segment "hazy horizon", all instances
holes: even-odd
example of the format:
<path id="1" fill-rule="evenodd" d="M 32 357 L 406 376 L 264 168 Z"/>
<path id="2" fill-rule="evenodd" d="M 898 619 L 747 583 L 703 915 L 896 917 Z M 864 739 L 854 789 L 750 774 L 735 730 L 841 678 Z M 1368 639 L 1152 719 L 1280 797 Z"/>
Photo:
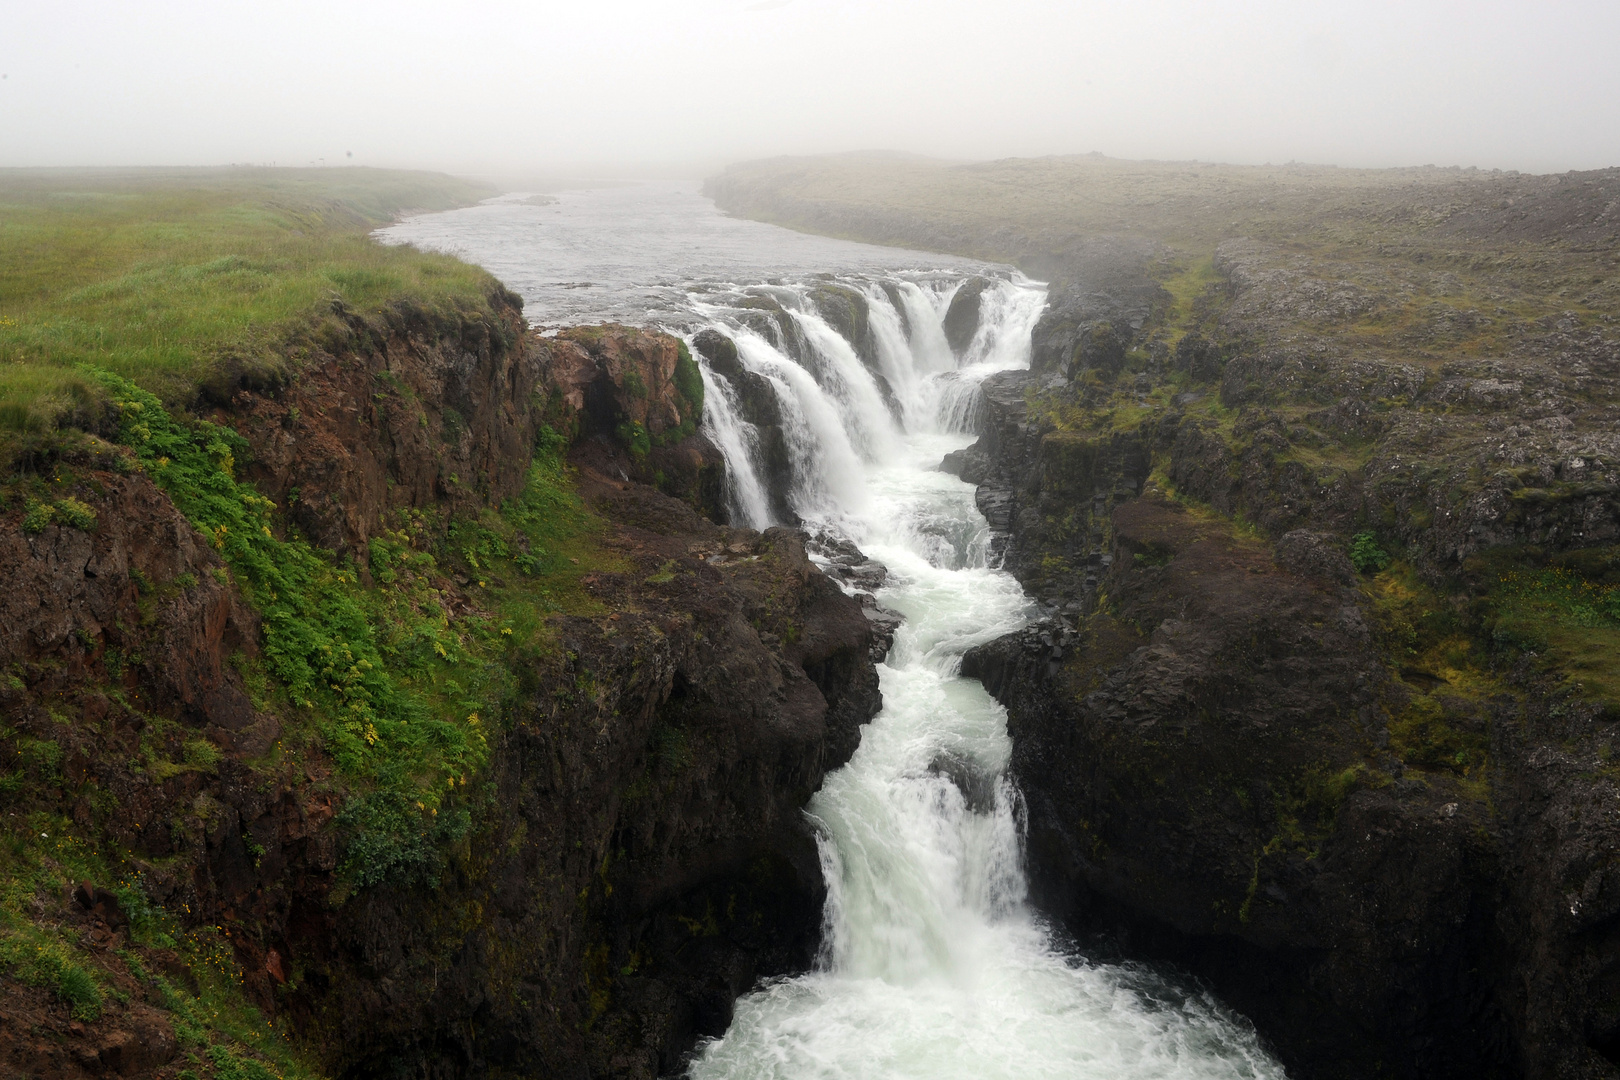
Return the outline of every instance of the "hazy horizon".
<path id="1" fill-rule="evenodd" d="M 238 10 L 186 0 L 137 8 L 93 0 L 66 10 L 9 5 L 0 54 L 0 166 L 347 164 L 427 168 L 502 178 L 567 174 L 701 176 L 731 162 L 767 156 L 881 149 L 963 160 L 1099 152 L 1115 158 L 1379 167 L 1433 164 L 1550 172 L 1620 165 L 1620 68 L 1605 55 L 1620 38 L 1620 6 L 1612 3 L 1251 3 L 1219 12 L 1185 0 L 1154 4 L 1011 2 L 992 7 L 955 0 L 860 5 L 846 0 L 699 0 L 678 6 L 634 0 L 580 4 L 291 3 Z"/>

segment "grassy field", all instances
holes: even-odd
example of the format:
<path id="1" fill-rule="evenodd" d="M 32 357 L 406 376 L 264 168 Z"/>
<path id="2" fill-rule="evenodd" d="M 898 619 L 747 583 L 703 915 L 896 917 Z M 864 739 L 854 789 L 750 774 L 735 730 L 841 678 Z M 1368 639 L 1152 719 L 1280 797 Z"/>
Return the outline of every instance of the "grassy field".
<path id="1" fill-rule="evenodd" d="M 361 311 L 406 297 L 432 306 L 482 304 L 489 275 L 454 258 L 376 244 L 368 233 L 404 212 L 462 206 L 494 192 L 442 174 L 352 168 L 311 170 L 241 168 L 149 170 L 0 170 L 0 451 L 91 413 L 106 391 L 79 369 L 86 363 L 128 378 L 173 406 L 189 406 L 200 383 L 224 360 L 278 363 L 274 348 L 335 298 Z"/>
<path id="2" fill-rule="evenodd" d="M 1420 363 L 1439 353 L 1499 355 L 1511 344 L 1502 332 L 1509 325 L 1570 312 L 1584 322 L 1620 316 L 1620 257 L 1611 205 L 1620 183 L 1616 170 L 1555 176 L 1434 167 L 1370 170 L 1305 165 L 1241 166 L 1203 162 L 1127 161 L 1088 155 L 952 164 L 917 158 L 854 154 L 765 160 L 737 165 L 709 181 L 706 189 L 730 212 L 811 232 L 1012 262 L 1038 277 L 1060 276 L 1089 245 L 1128 245 L 1147 253 L 1151 273 L 1175 298 L 1170 327 L 1188 319 L 1193 298 L 1213 281 L 1210 259 L 1222 241 L 1248 239 L 1268 246 L 1267 260 L 1278 266 L 1300 265 L 1318 281 L 1353 283 L 1387 301 L 1332 330 L 1364 349 Z M 1438 315 L 1487 315 L 1460 319 L 1438 336 Z"/>

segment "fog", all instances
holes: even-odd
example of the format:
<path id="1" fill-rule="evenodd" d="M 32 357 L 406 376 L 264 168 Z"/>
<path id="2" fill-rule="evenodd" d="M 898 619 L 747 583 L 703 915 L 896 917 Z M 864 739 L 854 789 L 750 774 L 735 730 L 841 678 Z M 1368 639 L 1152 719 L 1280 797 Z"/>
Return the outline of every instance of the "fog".
<path id="1" fill-rule="evenodd" d="M 280 0 L 40 3 L 36 0 L 0 0 L 0 165 L 359 164 L 440 168 L 489 176 L 569 172 L 702 174 L 732 159 L 880 148 L 962 159 L 1098 151 L 1116 157 L 1387 166 L 1426 163 L 1549 171 L 1620 165 L 1620 5 L 1613 0 L 1298 2 L 967 0 L 620 0 L 455 3 Z"/>

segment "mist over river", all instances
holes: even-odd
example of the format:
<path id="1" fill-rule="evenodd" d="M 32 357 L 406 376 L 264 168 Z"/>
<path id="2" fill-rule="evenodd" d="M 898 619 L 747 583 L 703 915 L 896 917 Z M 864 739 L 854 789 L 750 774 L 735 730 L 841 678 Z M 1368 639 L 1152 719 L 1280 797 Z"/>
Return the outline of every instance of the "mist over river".
<path id="1" fill-rule="evenodd" d="M 1017 581 L 992 564 L 989 526 L 975 507 L 973 487 L 937 469 L 943 455 L 972 443 L 978 384 L 992 372 L 1029 366 L 1030 334 L 1046 302 L 1045 287 L 1006 267 L 809 236 L 722 215 L 690 185 L 666 184 L 561 192 L 552 203 L 513 194 L 467 209 L 412 218 L 380 232 L 382 239 L 446 251 L 485 266 L 525 298 L 529 320 L 539 326 L 608 321 L 664 327 L 697 346 L 706 390 L 704 429 L 726 457 L 729 511 L 736 525 L 797 524 L 825 560 L 852 543 L 887 570 L 862 582 L 870 604 L 905 616 L 879 673 L 885 703 L 849 764 L 829 776 L 809 805 L 828 889 L 821 954 L 814 971 L 769 982 L 738 1001 L 729 1031 L 697 1048 L 688 1067 L 695 1078 L 1194 1078 L 1282 1077 L 1247 1025 L 1200 990 L 1138 966 L 1095 963 L 1058 944 L 1025 901 L 1020 794 L 1004 774 L 1010 753 L 1004 709 L 959 670 L 963 651 L 1024 626 L 1032 610 Z"/>

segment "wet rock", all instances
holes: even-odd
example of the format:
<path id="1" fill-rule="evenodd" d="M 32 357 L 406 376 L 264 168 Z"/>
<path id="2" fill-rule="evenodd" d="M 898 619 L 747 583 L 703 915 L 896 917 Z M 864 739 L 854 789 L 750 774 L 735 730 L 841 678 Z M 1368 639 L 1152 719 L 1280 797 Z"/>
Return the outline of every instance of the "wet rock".
<path id="1" fill-rule="evenodd" d="M 830 282 L 814 286 L 809 293 L 809 299 L 823 319 L 851 344 L 862 361 L 879 378 L 876 342 L 871 333 L 868 300 L 864 295 L 850 287 Z"/>
<path id="2" fill-rule="evenodd" d="M 1278 565 L 1303 577 L 1318 578 L 1340 586 L 1349 586 L 1355 581 L 1355 572 L 1344 550 L 1344 541 L 1335 535 L 1314 532 L 1302 529 L 1289 532 L 1277 541 L 1275 552 Z"/>
<path id="3" fill-rule="evenodd" d="M 904 615 L 884 606 L 871 593 L 859 592 L 854 595 L 871 627 L 872 633 L 872 643 L 869 650 L 869 656 L 874 663 L 882 662 L 892 648 L 895 633 L 904 621 Z"/>
<path id="4" fill-rule="evenodd" d="M 942 749 L 927 766 L 930 773 L 948 779 L 961 793 L 965 807 L 970 813 L 979 814 L 993 813 L 996 807 L 998 779 L 969 757 Z"/>
<path id="5" fill-rule="evenodd" d="M 953 351 L 959 357 L 963 356 L 979 328 L 983 293 L 993 283 L 986 278 L 974 277 L 963 283 L 954 294 L 948 307 L 943 322 L 945 336 Z"/>
<path id="6" fill-rule="evenodd" d="M 776 393 L 769 380 L 749 370 L 742 364 L 734 342 L 714 330 L 704 330 L 694 338 L 694 347 L 708 362 L 712 372 L 729 383 L 736 397 L 737 408 L 742 419 L 755 427 L 759 441 L 759 455 L 762 468 L 761 479 L 766 489 L 773 516 L 779 520 L 792 521 L 797 519 L 787 500 L 793 479 L 793 468 Z"/>
<path id="7" fill-rule="evenodd" d="M 887 567 L 869 558 L 853 543 L 832 533 L 820 532 L 806 537 L 806 549 L 822 561 L 824 572 L 850 590 L 872 592 L 883 587 L 887 579 Z"/>

